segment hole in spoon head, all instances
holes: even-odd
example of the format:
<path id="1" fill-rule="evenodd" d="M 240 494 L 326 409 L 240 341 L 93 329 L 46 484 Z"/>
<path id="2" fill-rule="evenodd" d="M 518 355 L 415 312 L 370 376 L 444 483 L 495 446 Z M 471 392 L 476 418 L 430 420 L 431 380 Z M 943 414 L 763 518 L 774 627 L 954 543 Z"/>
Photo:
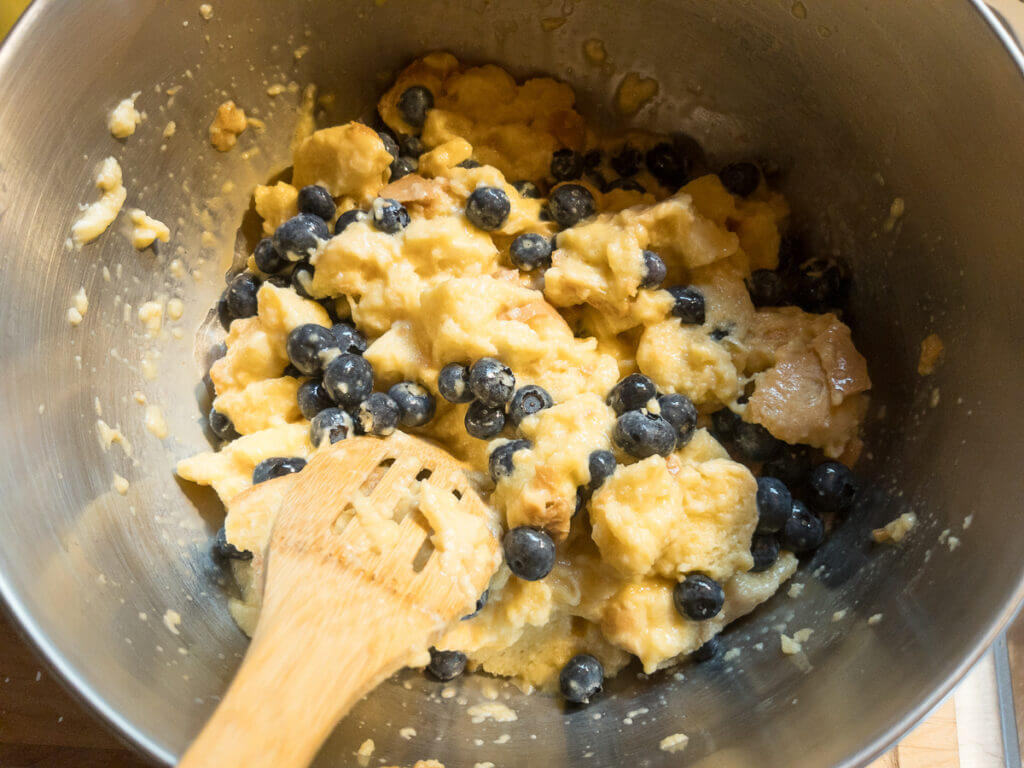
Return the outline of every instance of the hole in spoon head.
<path id="1" fill-rule="evenodd" d="M 419 482 L 422 482 L 430 478 L 432 474 L 432 470 L 428 468 L 424 468 L 416 475 L 415 480 Z"/>
<path id="2" fill-rule="evenodd" d="M 394 458 L 388 458 L 381 461 L 368 475 L 360 487 L 360 491 L 364 496 L 369 497 L 385 475 L 387 470 L 394 464 Z"/>

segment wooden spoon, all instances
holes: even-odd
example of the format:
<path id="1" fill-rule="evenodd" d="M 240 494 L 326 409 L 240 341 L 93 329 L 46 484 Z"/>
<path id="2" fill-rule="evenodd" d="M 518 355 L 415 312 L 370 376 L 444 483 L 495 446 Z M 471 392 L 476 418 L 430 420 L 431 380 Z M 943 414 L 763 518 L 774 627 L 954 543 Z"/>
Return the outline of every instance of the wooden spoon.
<path id="1" fill-rule="evenodd" d="M 287 768 L 308 765 L 339 719 L 364 695 L 437 639 L 452 622 L 469 612 L 500 562 L 496 521 L 492 512 L 471 487 L 462 466 L 445 452 L 418 439 L 398 434 L 385 440 L 363 437 L 342 441 L 316 456 L 301 473 L 262 483 L 239 496 L 234 504 L 282 503 L 268 544 L 262 612 L 252 642 L 234 681 L 209 722 L 178 765 L 182 768 L 224 768 L 231 766 Z"/>

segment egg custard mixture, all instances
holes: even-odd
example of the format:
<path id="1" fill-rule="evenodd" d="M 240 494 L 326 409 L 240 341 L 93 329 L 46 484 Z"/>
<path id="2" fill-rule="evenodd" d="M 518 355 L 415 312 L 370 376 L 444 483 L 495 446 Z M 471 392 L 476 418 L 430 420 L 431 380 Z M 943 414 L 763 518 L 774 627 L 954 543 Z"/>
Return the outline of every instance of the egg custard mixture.
<path id="1" fill-rule="evenodd" d="M 382 131 L 357 122 L 309 131 L 295 145 L 291 181 L 255 188 L 255 205 L 265 233 L 243 272 L 232 277 L 218 308 L 227 332 L 226 353 L 209 371 L 216 395 L 208 422 L 223 444 L 179 463 L 180 477 L 214 488 L 229 510 L 214 553 L 231 561 L 243 595 L 230 606 L 239 626 L 251 634 L 259 615 L 261 571 L 274 511 L 231 501 L 253 484 L 301 469 L 315 451 L 352 435 L 410 433 L 436 442 L 464 462 L 502 525 L 504 560 L 476 604 L 418 663 L 444 681 L 472 668 L 516 679 L 523 687 L 557 687 L 571 701 L 584 702 L 635 656 L 648 673 L 687 658 L 712 658 L 722 628 L 772 596 L 853 502 L 859 426 L 867 408 L 868 371 L 839 313 L 849 281 L 841 264 L 802 256 L 786 234 L 788 207 L 752 162 L 736 162 L 709 174 L 695 141 L 638 132 L 603 138 L 587 128 L 568 85 L 545 77 L 518 83 L 498 66 L 465 66 L 449 54 L 435 52 L 411 63 L 378 102 Z"/>

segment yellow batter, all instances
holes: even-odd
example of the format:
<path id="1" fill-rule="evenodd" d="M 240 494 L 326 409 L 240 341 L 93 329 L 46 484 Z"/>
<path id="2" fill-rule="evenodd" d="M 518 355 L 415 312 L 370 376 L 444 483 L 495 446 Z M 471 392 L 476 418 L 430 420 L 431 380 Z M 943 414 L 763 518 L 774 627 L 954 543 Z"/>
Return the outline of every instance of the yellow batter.
<path id="1" fill-rule="evenodd" d="M 412 220 L 398 236 L 379 232 L 367 221 L 354 222 L 316 252 L 311 292 L 316 298 L 341 297 L 355 324 L 372 340 L 366 352 L 381 391 L 401 380 L 419 381 L 437 394 L 437 374 L 444 364 L 494 356 L 513 369 L 518 386 L 537 383 L 550 393 L 556 405 L 525 419 L 519 431 L 535 445 L 511 476 L 483 489 L 508 526 L 543 526 L 559 545 L 556 566 L 543 581 L 523 582 L 502 566 L 492 580 L 489 602 L 475 618 L 458 623 L 437 647 L 465 651 L 474 666 L 533 685 L 548 685 L 568 659 L 581 651 L 597 656 L 611 675 L 635 655 L 649 672 L 672 663 L 771 596 L 796 569 L 796 558 L 786 551 L 767 572 L 751 573 L 750 541 L 756 524 L 755 478 L 703 429 L 678 453 L 635 461 L 620 453 L 618 467 L 575 521 L 576 488 L 589 482 L 588 455 L 597 448 L 610 448 L 615 416 L 604 397 L 622 376 L 639 370 L 653 379 L 661 392 L 688 394 L 704 415 L 727 405 L 787 442 L 806 443 L 850 463 L 859 451 L 858 430 L 870 381 L 846 326 L 831 314 L 815 315 L 793 308 L 754 310 L 743 281 L 754 268 L 775 268 L 788 210 L 784 199 L 763 185 L 746 199 L 732 196 L 713 175 L 695 179 L 673 195 L 644 170 L 637 177 L 648 192 L 592 189 L 599 215 L 559 234 L 552 264 L 543 277 L 519 272 L 507 260 L 510 242 L 525 231 L 554 235 L 554 224 L 540 219 L 542 201 L 519 196 L 510 181 L 544 179 L 554 150 L 619 146 L 593 135 L 575 109 L 571 87 L 544 77 L 518 84 L 498 66 L 464 67 L 449 54 L 431 54 L 409 65 L 379 102 L 380 115 L 396 133 L 412 132 L 397 109 L 398 96 L 413 84 L 427 85 L 437 99 L 421 132 L 426 149 L 416 173 L 389 183 L 391 158 L 375 131 L 357 122 L 314 131 L 294 150 L 294 182 L 255 189 L 255 204 L 268 234 L 296 212 L 297 186 L 316 183 L 328 188 L 343 212 L 382 196 L 403 202 Z M 331 324 L 324 308 L 289 289 L 264 283 L 258 292 L 258 315 L 232 322 L 225 355 L 210 371 L 217 394 L 214 407 L 231 419 L 241 436 L 215 453 L 203 453 L 179 463 L 179 476 L 214 488 L 228 506 L 227 540 L 257 553 L 251 563 L 234 563 L 245 597 L 231 606 L 243 629 L 252 632 L 261 599 L 253 583 L 273 516 L 266 510 L 230 509 L 230 500 L 250 485 L 254 465 L 271 456 L 309 456 L 308 425 L 295 402 L 299 379 L 285 375 L 287 333 L 301 323 Z M 684 325 L 670 314 L 672 298 L 666 291 L 640 289 L 643 248 L 655 250 L 668 266 L 667 284 L 697 285 L 707 298 L 704 326 Z M 437 398 L 437 417 L 416 432 L 437 441 L 485 476 L 489 444 L 468 436 L 463 425 L 466 407 Z M 701 571 L 723 583 L 727 602 L 718 617 L 700 623 L 682 618 L 672 605 L 673 584 L 688 572 Z M 465 198 L 480 185 L 503 188 L 512 204 L 505 225 L 488 234 L 464 218 Z M 642 150 L 658 137 L 632 133 L 628 141 Z M 708 334 L 726 324 L 732 331 L 723 343 Z M 745 407 L 735 400 L 751 383 L 754 389 Z M 481 167 L 459 167 L 472 156 Z"/>

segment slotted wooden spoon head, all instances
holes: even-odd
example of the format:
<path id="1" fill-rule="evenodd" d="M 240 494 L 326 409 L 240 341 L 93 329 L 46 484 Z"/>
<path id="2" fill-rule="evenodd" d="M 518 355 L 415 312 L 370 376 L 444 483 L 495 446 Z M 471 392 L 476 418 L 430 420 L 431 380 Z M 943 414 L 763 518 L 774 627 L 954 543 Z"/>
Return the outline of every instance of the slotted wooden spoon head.
<path id="1" fill-rule="evenodd" d="M 366 437 L 342 441 L 316 456 L 302 472 L 257 485 L 232 502 L 256 510 L 280 504 L 263 567 L 265 580 L 263 608 L 249 653 L 223 702 L 180 766 L 295 766 L 308 764 L 334 724 L 359 698 L 438 638 L 448 625 L 469 612 L 500 562 L 497 519 L 469 484 L 464 467 L 444 451 L 416 438 L 398 434 L 385 440 Z"/>

